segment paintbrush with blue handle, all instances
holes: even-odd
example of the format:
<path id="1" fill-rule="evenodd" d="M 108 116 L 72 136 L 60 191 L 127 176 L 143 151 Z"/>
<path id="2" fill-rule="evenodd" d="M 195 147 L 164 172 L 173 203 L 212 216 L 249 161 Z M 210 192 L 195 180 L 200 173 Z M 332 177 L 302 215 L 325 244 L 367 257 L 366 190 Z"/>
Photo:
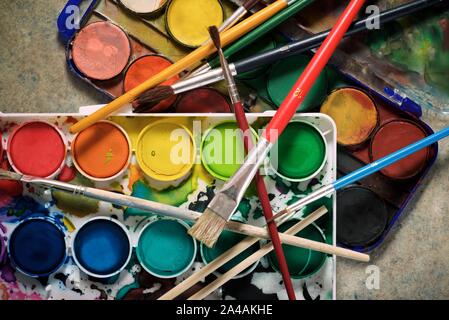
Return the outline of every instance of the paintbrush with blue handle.
<path id="1" fill-rule="evenodd" d="M 334 182 L 319 189 L 302 199 L 290 205 L 286 208 L 275 215 L 272 219 L 277 219 L 284 215 L 293 213 L 307 205 L 323 197 L 328 196 L 340 189 L 381 170 L 386 167 L 420 150 L 433 144 L 440 140 L 449 136 L 449 127 L 446 128 L 403 148 L 361 168 L 339 179 Z"/>

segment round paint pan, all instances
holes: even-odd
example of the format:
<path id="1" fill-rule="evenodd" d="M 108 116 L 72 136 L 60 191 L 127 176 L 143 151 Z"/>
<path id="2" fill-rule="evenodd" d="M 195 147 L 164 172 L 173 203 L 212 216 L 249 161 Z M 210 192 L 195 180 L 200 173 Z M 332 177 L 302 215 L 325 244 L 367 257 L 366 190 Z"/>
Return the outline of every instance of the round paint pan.
<path id="1" fill-rule="evenodd" d="M 241 167 L 245 159 L 245 153 L 243 139 L 243 134 L 244 134 L 235 121 L 226 121 L 212 127 L 207 130 L 203 137 L 201 148 L 201 157 L 204 168 L 214 177 L 221 180 L 226 181 Z M 256 143 L 258 137 L 256 131 L 251 128 L 253 143 Z"/>
<path id="2" fill-rule="evenodd" d="M 133 248 L 132 248 L 130 236 L 125 226 L 113 218 L 103 217 L 97 217 L 89 220 L 82 225 L 77 231 L 73 239 L 72 246 L 72 252 L 73 258 L 76 264 L 83 272 L 92 277 L 102 279 L 114 277 L 124 270 L 131 258 Z"/>
<path id="3" fill-rule="evenodd" d="M 148 125 L 139 135 L 135 152 L 137 161 L 140 167 L 149 181 L 153 188 L 160 190 L 173 186 L 177 186 L 190 176 L 194 163 L 196 148 L 194 139 L 192 134 L 188 128 L 182 125 L 165 120 L 161 120 Z"/>
<path id="4" fill-rule="evenodd" d="M 65 262 L 67 255 L 67 249 L 65 235 L 63 229 L 48 218 L 31 218 L 21 222 L 13 231 L 8 242 L 8 254 L 15 269 L 26 275 L 33 277 L 46 277 L 56 272 Z"/>
<path id="5" fill-rule="evenodd" d="M 79 71 L 87 77 L 93 80 L 109 80 L 121 74 L 127 65 L 131 55 L 131 46 L 130 41 L 126 33 L 118 26 L 110 22 L 104 21 L 89 24 L 80 30 L 73 40 L 70 54 L 74 64 Z"/>
<path id="6" fill-rule="evenodd" d="M 388 213 L 384 200 L 371 190 L 367 188 L 359 186 L 351 186 L 340 190 L 337 194 L 337 238 L 338 242 L 346 246 L 353 247 L 366 247 L 378 240 L 386 229 L 388 221 Z"/>
<path id="7" fill-rule="evenodd" d="M 229 231 L 225 230 L 220 236 L 217 242 L 213 248 L 209 248 L 201 243 L 200 247 L 200 251 L 202 259 L 204 264 L 208 264 L 215 260 L 224 253 L 236 245 L 243 240 L 246 236 Z M 224 274 L 256 252 L 260 249 L 259 245 L 256 243 L 219 268 L 215 274 L 218 276 Z M 255 270 L 259 263 L 259 260 L 251 266 L 233 278 L 233 279 L 237 279 L 242 278 L 246 276 Z"/>
<path id="8" fill-rule="evenodd" d="M 310 250 L 310 256 L 306 267 L 302 270 L 301 274 L 301 278 L 307 278 L 312 276 L 319 272 L 323 266 L 326 260 L 327 255 L 321 252 Z M 307 239 L 312 240 L 317 242 L 326 243 L 326 238 L 323 232 L 316 224 L 312 224 L 306 228 L 302 231 L 302 237 Z"/>
<path id="9" fill-rule="evenodd" d="M 270 98 L 277 107 L 279 107 L 287 96 L 291 89 L 294 85 L 307 66 L 310 60 L 308 56 L 302 55 L 282 59 L 274 65 L 268 75 L 267 88 L 268 94 Z M 298 111 L 304 112 L 321 105 L 327 94 L 327 78 L 326 73 L 324 70 L 319 76 L 301 105 L 298 107 Z"/>
<path id="10" fill-rule="evenodd" d="M 8 138 L 7 145 L 7 154 L 9 162 L 14 171 L 26 175 L 51 179 L 55 178 L 61 171 L 65 164 L 67 153 L 67 142 L 65 137 L 59 129 L 55 126 L 46 122 L 38 121 L 33 121 L 24 123 L 15 128 Z"/>
<path id="11" fill-rule="evenodd" d="M 96 181 L 110 181 L 119 178 L 127 169 L 132 155 L 130 139 L 124 129 L 112 122 L 108 121 L 100 121 L 77 134 L 74 138 L 71 144 L 72 157 L 75 166 L 79 172 L 89 179 Z"/>
<path id="12" fill-rule="evenodd" d="M 197 252 L 197 242 L 188 233 L 189 226 L 185 223 L 179 220 L 167 219 L 159 219 L 151 222 L 141 230 L 136 251 L 138 260 L 144 269 L 151 274 L 159 278 L 174 278 L 186 272 L 192 265 L 195 259 Z"/>
<path id="13" fill-rule="evenodd" d="M 316 126 L 304 121 L 292 121 L 286 128 L 283 133 L 279 138 L 271 152 L 269 158 L 269 165 L 274 173 L 286 181 L 298 182 L 310 180 L 322 171 L 326 163 L 327 157 L 327 148 L 326 141 L 322 133 Z"/>
<path id="14" fill-rule="evenodd" d="M 377 160 L 413 143 L 425 138 L 427 134 L 419 125 L 414 122 L 407 120 L 393 120 L 382 125 L 374 134 L 369 148 L 370 158 L 372 162 Z M 409 179 L 419 174 L 425 167 L 428 160 L 431 147 L 427 147 L 381 170 L 382 174 L 393 179 Z"/>
<path id="15" fill-rule="evenodd" d="M 119 4 L 126 10 L 134 14 L 145 17 L 150 17 L 155 15 L 161 12 L 165 7 L 167 0 L 118 0 Z"/>
<path id="16" fill-rule="evenodd" d="M 159 73 L 163 70 L 172 65 L 172 62 L 168 59 L 159 55 L 147 55 L 140 57 L 133 61 L 126 70 L 123 85 L 124 92 L 128 92 L 153 76 Z M 162 112 L 169 108 L 176 100 L 176 95 L 160 102 L 146 112 Z M 159 85 L 171 85 L 179 80 L 179 76 L 177 74 Z"/>
<path id="17" fill-rule="evenodd" d="M 175 108 L 176 113 L 231 113 L 231 107 L 226 97 L 221 93 L 217 90 L 210 88 L 199 88 L 187 92 L 180 95 L 176 103 Z"/>
<path id="18" fill-rule="evenodd" d="M 282 246 L 285 256 L 290 274 L 292 278 L 297 279 L 301 279 L 303 271 L 305 270 L 309 262 L 311 253 L 310 249 L 301 248 L 283 244 Z M 267 258 L 270 265 L 275 271 L 280 272 L 279 266 L 276 255 L 274 251 L 273 251 L 268 254 Z M 299 221 L 296 220 L 290 220 L 278 227 L 279 232 L 284 232 L 291 228 Z M 295 235 L 298 236 L 303 237 L 304 233 L 304 229 Z"/>
<path id="19" fill-rule="evenodd" d="M 213 25 L 220 26 L 224 20 L 224 11 L 220 1 L 218 0 L 170 0 L 167 6 L 166 15 L 166 29 L 172 38 L 181 45 L 192 48 L 197 48 L 207 41 L 210 37 L 208 31 L 208 27 Z"/>
<path id="20" fill-rule="evenodd" d="M 365 143 L 372 135 L 379 123 L 379 114 L 375 103 L 369 95 L 358 89 L 348 87 L 335 90 L 326 99 L 321 108 L 320 112 L 329 115 L 335 121 L 337 128 L 337 140 L 339 144 L 348 147 L 356 147 Z"/>

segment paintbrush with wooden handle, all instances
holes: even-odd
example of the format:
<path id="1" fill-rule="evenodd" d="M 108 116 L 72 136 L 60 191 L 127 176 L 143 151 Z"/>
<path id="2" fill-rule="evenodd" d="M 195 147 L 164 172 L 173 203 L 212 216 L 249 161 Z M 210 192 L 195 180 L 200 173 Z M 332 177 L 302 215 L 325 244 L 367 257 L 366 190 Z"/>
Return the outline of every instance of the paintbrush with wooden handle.
<path id="1" fill-rule="evenodd" d="M 7 171 L 0 169 L 0 180 L 15 180 L 72 193 L 121 206 L 130 207 L 157 214 L 183 220 L 195 221 L 200 217 L 200 213 L 190 210 L 151 201 L 117 193 L 89 187 L 74 185 L 58 181 L 27 176 L 13 172 Z M 318 242 L 281 233 L 280 236 L 282 242 L 294 246 L 319 251 L 325 253 L 365 262 L 369 261 L 368 255 Z M 241 234 L 264 239 L 270 239 L 269 232 L 264 228 L 237 222 L 231 221 L 226 224 L 226 229 Z"/>
<path id="2" fill-rule="evenodd" d="M 217 49 L 227 85 L 229 94 L 237 122 L 243 133 L 244 146 L 246 151 L 247 152 L 253 148 L 253 144 L 251 140 L 251 132 L 239 94 L 238 90 L 227 61 L 224 55 L 223 50 L 221 45 L 220 34 L 218 30 L 215 26 L 211 26 L 209 29 L 210 36 L 214 44 Z M 288 296 L 290 300 L 296 300 L 296 298 L 287 263 L 280 240 L 276 224 L 271 219 L 273 218 L 273 213 L 264 180 L 260 173 L 256 173 L 255 180 L 258 196 L 261 203 L 264 215 L 267 221 L 271 220 L 271 222 L 267 225 L 273 243 L 275 248 L 275 252 L 287 292 Z"/>

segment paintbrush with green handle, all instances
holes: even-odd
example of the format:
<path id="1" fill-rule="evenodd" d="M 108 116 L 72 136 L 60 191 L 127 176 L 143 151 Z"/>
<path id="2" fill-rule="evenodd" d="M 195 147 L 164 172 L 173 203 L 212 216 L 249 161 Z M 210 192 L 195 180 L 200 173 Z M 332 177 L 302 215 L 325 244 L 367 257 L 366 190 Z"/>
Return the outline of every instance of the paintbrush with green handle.
<path id="1" fill-rule="evenodd" d="M 14 180 L 72 193 L 94 199 L 111 203 L 116 205 L 130 207 L 142 210 L 151 213 L 170 217 L 183 220 L 195 221 L 201 216 L 198 212 L 151 201 L 117 193 L 94 188 L 74 185 L 58 181 L 28 176 L 0 169 L 0 180 Z M 282 242 L 296 247 L 300 247 L 355 260 L 365 262 L 369 262 L 369 256 L 350 250 L 336 247 L 323 243 L 302 238 L 286 234 L 279 233 Z M 231 221 L 226 224 L 225 228 L 230 231 L 245 235 L 270 240 L 270 233 L 264 228 L 237 222 Z"/>

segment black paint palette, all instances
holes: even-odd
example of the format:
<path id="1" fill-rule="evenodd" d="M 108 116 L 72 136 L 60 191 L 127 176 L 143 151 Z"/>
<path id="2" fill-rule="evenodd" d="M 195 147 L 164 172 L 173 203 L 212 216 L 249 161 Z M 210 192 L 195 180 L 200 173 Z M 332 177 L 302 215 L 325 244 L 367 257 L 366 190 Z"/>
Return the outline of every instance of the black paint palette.
<path id="1" fill-rule="evenodd" d="M 340 245 L 362 252 L 370 252 L 383 244 L 389 234 L 397 225 L 397 221 L 404 216 L 404 211 L 436 160 L 438 145 L 432 145 L 429 149 L 429 153 L 425 167 L 416 175 L 408 179 L 393 179 L 378 172 L 359 181 L 356 186 L 338 192 L 337 201 L 343 200 L 338 205 L 337 221 L 342 225 L 338 225 L 337 239 Z M 339 146 L 337 152 L 338 170 L 337 174 L 339 178 L 372 162 L 369 153 L 371 138 L 358 149 L 353 149 Z M 380 121 L 379 127 L 394 120 L 404 120 L 412 122 L 423 130 L 429 135 L 433 133 L 432 129 L 415 115 L 402 110 L 382 99 L 374 92 L 369 92 L 378 107 Z M 359 226 L 360 221 L 354 221 L 357 209 L 365 213 L 364 223 Z"/>

